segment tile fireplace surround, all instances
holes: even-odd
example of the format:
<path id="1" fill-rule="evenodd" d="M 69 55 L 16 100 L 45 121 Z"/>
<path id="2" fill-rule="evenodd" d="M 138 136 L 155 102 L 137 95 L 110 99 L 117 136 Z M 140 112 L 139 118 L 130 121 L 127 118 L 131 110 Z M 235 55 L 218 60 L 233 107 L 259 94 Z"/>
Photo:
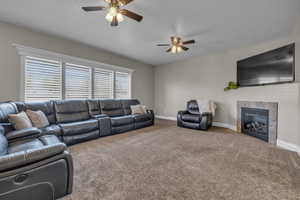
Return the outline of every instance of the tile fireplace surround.
<path id="1" fill-rule="evenodd" d="M 277 137 L 278 117 L 278 103 L 276 102 L 262 102 L 244 101 L 238 101 L 237 104 L 237 131 L 240 132 L 241 132 L 241 109 L 244 108 L 249 108 L 264 109 L 269 111 L 269 143 L 276 145 L 277 143 Z"/>

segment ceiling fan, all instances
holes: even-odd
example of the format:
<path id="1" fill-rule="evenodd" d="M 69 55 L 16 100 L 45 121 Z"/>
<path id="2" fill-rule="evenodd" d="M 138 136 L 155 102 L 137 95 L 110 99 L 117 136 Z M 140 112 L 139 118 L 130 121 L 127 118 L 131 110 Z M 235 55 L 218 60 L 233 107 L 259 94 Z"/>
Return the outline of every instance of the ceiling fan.
<path id="1" fill-rule="evenodd" d="M 103 6 L 83 7 L 82 8 L 83 10 L 87 12 L 96 11 L 103 11 L 108 10 L 108 12 L 106 16 L 106 18 L 110 23 L 111 21 L 111 26 L 118 26 L 119 22 L 121 22 L 124 20 L 123 16 L 126 16 L 130 18 L 139 22 L 142 21 L 143 18 L 144 17 L 137 14 L 126 9 L 122 9 L 120 8 L 130 3 L 135 0 L 103 0 L 109 4 L 108 7 Z"/>
<path id="2" fill-rule="evenodd" d="M 165 52 L 170 52 L 176 54 L 174 53 L 179 53 L 183 51 L 188 51 L 189 49 L 190 48 L 183 46 L 185 45 L 194 44 L 195 42 L 195 40 L 183 41 L 182 40 L 180 37 L 174 37 L 176 36 L 172 37 L 171 38 L 171 43 L 169 44 L 159 44 L 156 46 L 166 46 L 171 47 Z"/>

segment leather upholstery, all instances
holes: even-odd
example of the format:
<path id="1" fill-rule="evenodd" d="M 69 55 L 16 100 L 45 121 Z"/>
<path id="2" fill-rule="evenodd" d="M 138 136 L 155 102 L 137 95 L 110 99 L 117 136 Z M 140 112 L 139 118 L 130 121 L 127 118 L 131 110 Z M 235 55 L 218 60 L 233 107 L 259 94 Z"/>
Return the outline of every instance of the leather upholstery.
<path id="1" fill-rule="evenodd" d="M 54 102 L 52 101 L 47 101 L 45 102 L 29 102 L 31 103 L 15 102 L 15 103 L 17 107 L 19 112 L 28 110 L 37 111 L 39 110 L 43 112 L 46 116 L 50 124 L 55 124 L 56 122 L 55 112 L 54 107 Z"/>
<path id="2" fill-rule="evenodd" d="M 200 114 L 197 102 L 196 100 L 192 100 L 188 102 L 187 103 L 187 110 L 183 111 L 179 111 L 177 117 L 177 124 L 179 127 L 183 127 L 188 128 L 202 130 L 206 130 L 212 126 L 212 114 L 208 113 L 202 114 Z"/>
<path id="3" fill-rule="evenodd" d="M 133 115 L 133 117 L 135 122 L 141 122 L 145 121 L 152 120 L 153 117 L 151 113 L 149 113 L 145 114 Z"/>
<path id="4" fill-rule="evenodd" d="M 6 136 L 7 139 L 10 140 L 23 139 L 33 137 L 39 136 L 41 134 L 41 130 L 37 128 L 33 127 L 34 128 L 28 128 L 20 130 L 12 131 L 7 133 Z"/>
<path id="5" fill-rule="evenodd" d="M 134 130 L 135 126 L 133 123 L 131 124 L 129 124 L 120 126 L 116 126 L 111 128 L 112 130 L 112 134 L 116 134 L 123 133 L 129 131 Z"/>
<path id="6" fill-rule="evenodd" d="M 101 100 L 100 102 L 101 112 L 102 114 L 106 114 L 111 117 L 121 116 L 124 115 L 123 105 L 122 104 L 121 100 Z"/>
<path id="7" fill-rule="evenodd" d="M 12 103 L 1 103 L 0 106 L 0 125 L 4 127 L 6 133 L 14 129 L 10 122 L 9 124 L 8 118 L 8 115 L 11 114 L 17 114 L 18 112 L 16 105 Z"/>
<path id="8" fill-rule="evenodd" d="M 126 116 L 114 117 L 111 118 L 111 124 L 113 127 L 116 126 L 120 126 L 124 125 L 133 124 L 134 122 L 134 118 L 130 115 Z"/>
<path id="9" fill-rule="evenodd" d="M 56 135 L 58 137 L 62 136 L 62 131 L 60 126 L 58 125 L 50 125 L 50 126 L 43 128 L 39 129 L 41 130 L 41 134 L 44 135 Z"/>
<path id="10" fill-rule="evenodd" d="M 99 128 L 98 120 L 94 119 L 90 119 L 92 120 L 89 120 L 77 122 L 70 123 L 60 124 L 60 126 L 63 132 L 63 136 L 68 136 L 77 135 L 83 133 L 90 132 L 94 130 L 98 130 Z"/>
<path id="11" fill-rule="evenodd" d="M 87 120 L 91 117 L 89 115 L 87 102 L 83 100 L 68 100 L 66 101 L 55 101 L 55 107 L 57 123 L 65 123 L 81 121 Z"/>
<path id="12" fill-rule="evenodd" d="M 183 114 L 181 117 L 183 121 L 195 123 L 200 123 L 202 118 L 203 117 L 199 114 Z"/>
<path id="13" fill-rule="evenodd" d="M 126 115 L 131 115 L 132 111 L 131 113 L 131 109 L 130 106 L 133 105 L 137 105 L 141 103 L 136 99 L 128 99 L 126 100 L 121 100 L 125 116 Z"/>
<path id="14" fill-rule="evenodd" d="M 95 139 L 99 138 L 100 134 L 99 135 L 99 130 L 97 130 L 89 132 L 76 135 L 67 136 L 63 136 L 63 141 L 68 145 L 73 145 L 79 143 L 85 142 L 86 141 Z"/>
<path id="15" fill-rule="evenodd" d="M 10 144 L 8 148 L 8 154 L 0 157 L 0 171 L 6 170 L 27 164 L 53 156 L 63 152 L 66 148 L 66 145 L 62 143 L 57 143 L 51 144 L 43 143 L 43 141 L 38 139 L 34 139 L 30 141 L 24 141 Z M 57 136 L 53 136 L 51 137 L 55 137 Z"/>
<path id="16" fill-rule="evenodd" d="M 99 125 L 100 129 L 100 136 L 106 136 L 111 135 L 111 121 L 110 117 L 107 116 L 105 117 L 98 118 Z"/>
<path id="17" fill-rule="evenodd" d="M 7 154 L 8 144 L 6 137 L 4 135 L 4 128 L 2 127 L 0 127 L 0 156 L 5 155 Z"/>
<path id="18" fill-rule="evenodd" d="M 89 111 L 90 116 L 100 115 L 101 114 L 101 110 L 99 100 L 89 100 L 87 101 L 88 105 Z"/>

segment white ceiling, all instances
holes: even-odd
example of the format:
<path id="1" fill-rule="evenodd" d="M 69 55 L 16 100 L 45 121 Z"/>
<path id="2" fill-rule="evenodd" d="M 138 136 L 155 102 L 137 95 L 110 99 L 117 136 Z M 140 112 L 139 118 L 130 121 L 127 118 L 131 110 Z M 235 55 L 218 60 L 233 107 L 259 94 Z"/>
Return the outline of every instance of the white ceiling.
<path id="1" fill-rule="evenodd" d="M 286 36 L 292 31 L 297 22 L 297 18 L 300 12 L 300 0 L 295 0 L 136 0 L 125 7 L 144 16 L 144 20 L 140 24 L 127 18 L 117 27 L 111 27 L 105 19 L 105 12 L 86 13 L 81 10 L 81 6 L 107 5 L 101 0 L 1 0 L 0 13 L 0 21 L 21 25 L 36 30 L 70 39 L 147 63 L 154 65 L 164 64 L 187 58 L 191 56 L 196 56 L 236 47 L 240 47 Z M 178 35 L 188 39 L 194 39 L 198 42 L 190 47 L 190 51 L 175 55 L 165 53 L 166 48 L 156 47 L 157 43 L 166 43 L 171 35 Z"/>

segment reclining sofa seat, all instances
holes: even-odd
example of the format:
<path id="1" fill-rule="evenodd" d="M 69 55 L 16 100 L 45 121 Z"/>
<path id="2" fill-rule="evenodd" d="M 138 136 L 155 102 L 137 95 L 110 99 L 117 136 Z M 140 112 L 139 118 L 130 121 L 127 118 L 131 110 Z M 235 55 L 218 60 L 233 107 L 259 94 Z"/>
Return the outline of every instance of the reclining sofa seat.
<path id="1" fill-rule="evenodd" d="M 0 199 L 6 200 L 13 199 L 30 199 L 34 200 L 45 199 L 56 199 L 64 196 L 72 192 L 73 174 L 73 168 L 72 157 L 66 150 L 66 145 L 60 141 L 55 135 L 42 135 L 42 130 L 35 128 L 31 128 L 18 131 L 13 130 L 12 126 L 8 123 L 8 115 L 19 113 L 16 105 L 12 103 L 4 103 L 0 105 Z"/>
<path id="2" fill-rule="evenodd" d="M 65 101 L 55 101 L 55 107 L 57 124 L 61 127 L 62 131 L 62 136 L 63 140 L 67 145 L 71 145 L 100 137 L 99 124 L 97 119 L 92 119 L 89 114 L 89 111 L 87 102 L 83 100 L 69 100 Z"/>
<path id="3" fill-rule="evenodd" d="M 201 114 L 199 110 L 198 105 L 196 100 L 192 100 L 188 102 L 187 103 L 187 109 L 184 111 L 179 111 L 177 117 L 177 124 L 179 127 L 183 127 L 188 128 L 200 130 L 208 130 L 212 125 L 212 118 L 213 118 L 211 113 L 203 113 Z"/>

